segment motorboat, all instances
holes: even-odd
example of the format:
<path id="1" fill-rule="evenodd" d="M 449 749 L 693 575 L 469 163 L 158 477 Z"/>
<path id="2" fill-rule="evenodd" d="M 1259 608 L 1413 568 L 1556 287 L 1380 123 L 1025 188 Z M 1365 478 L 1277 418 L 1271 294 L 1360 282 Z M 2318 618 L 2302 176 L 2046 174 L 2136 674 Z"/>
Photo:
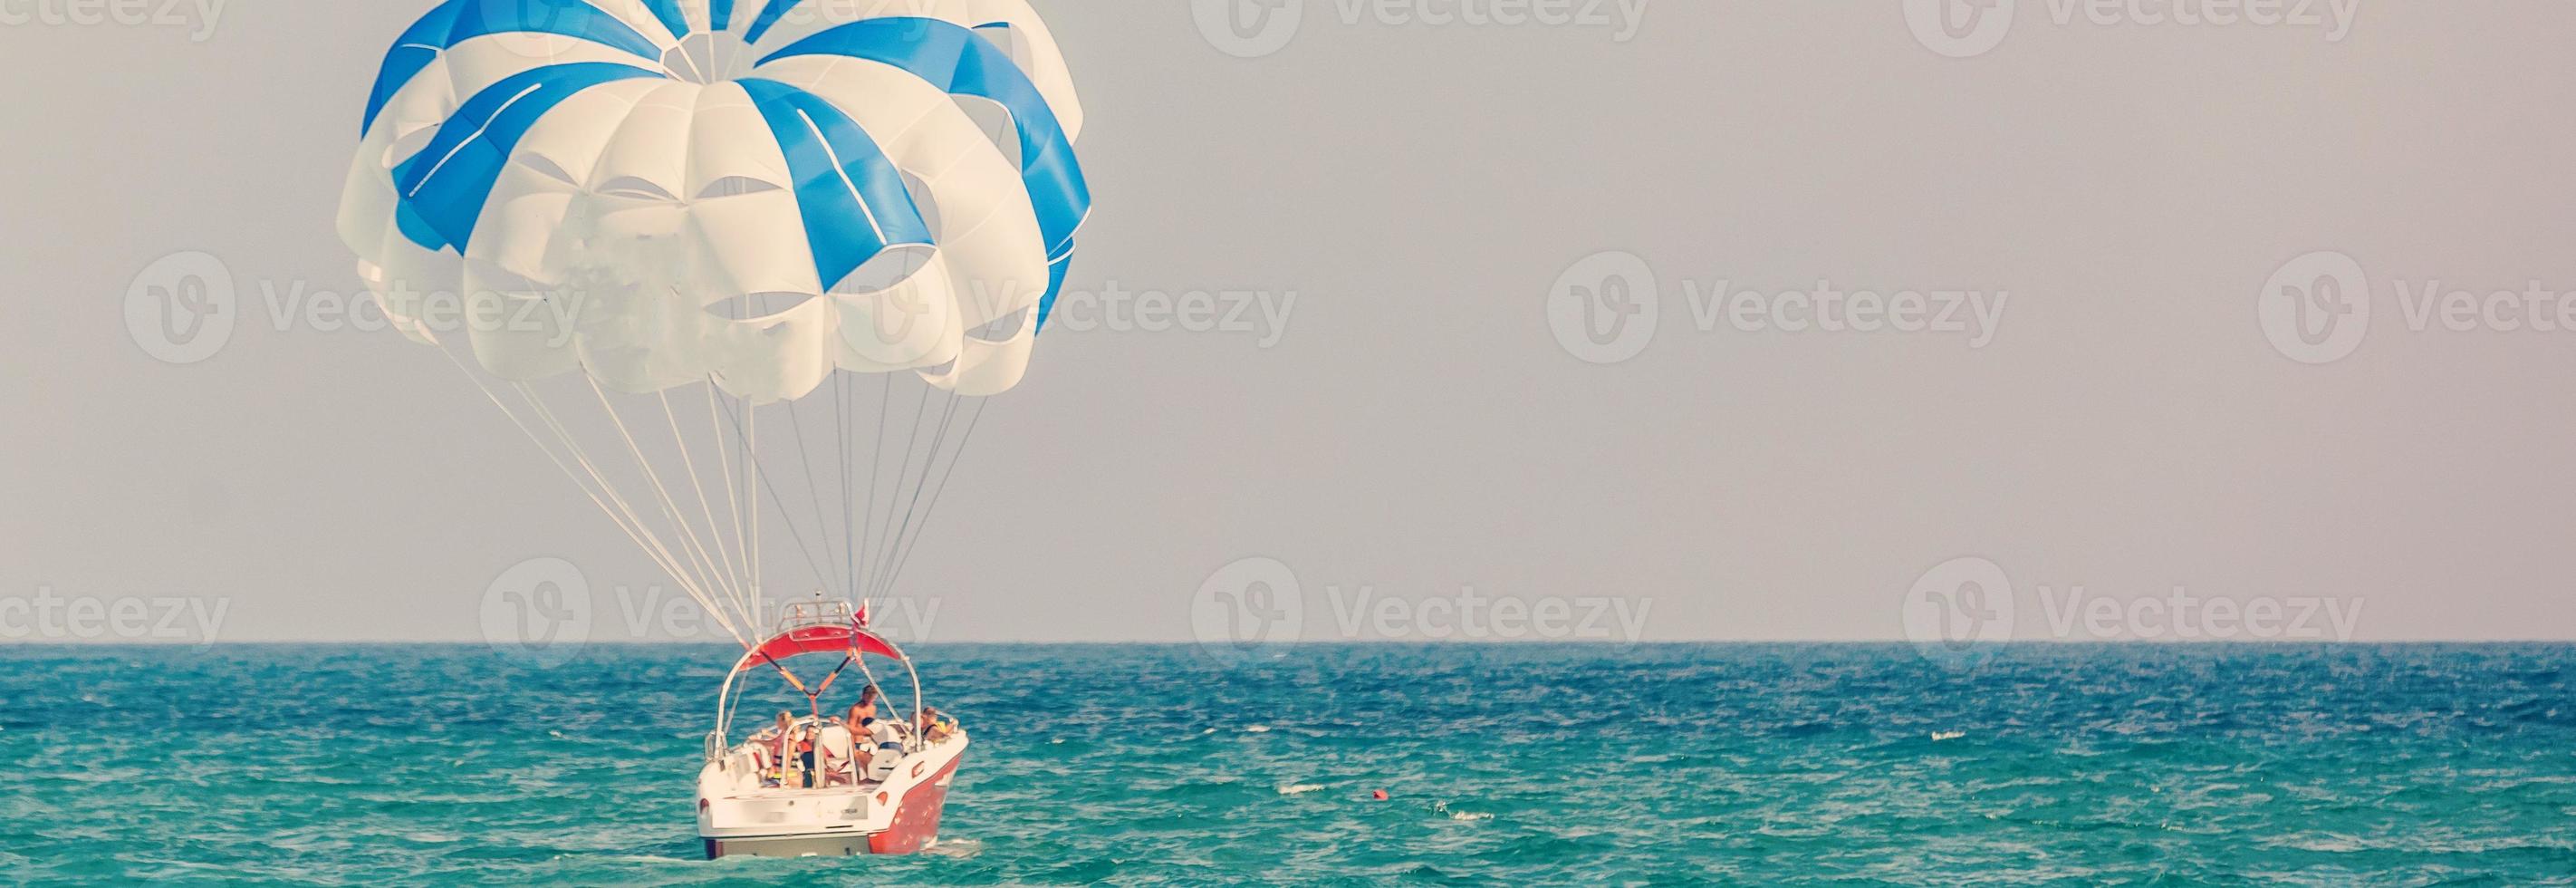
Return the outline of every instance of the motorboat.
<path id="1" fill-rule="evenodd" d="M 960 726 L 924 704 L 918 672 L 910 657 L 841 601 L 791 605 L 775 633 L 734 662 L 720 691 L 715 727 L 706 737 L 706 759 L 697 780 L 697 827 L 708 859 L 735 856 L 841 856 L 918 853 L 937 842 L 945 801 L 971 739 Z M 827 711 L 822 700 L 844 675 L 856 675 L 870 688 L 877 687 L 871 658 L 900 667 L 914 704 L 899 717 L 889 712 L 862 726 Z M 791 712 L 736 741 L 733 736 L 746 682 L 773 675 L 807 698 L 803 714 Z M 818 676 L 798 673 L 791 664 L 813 667 L 836 659 L 839 663 Z"/>

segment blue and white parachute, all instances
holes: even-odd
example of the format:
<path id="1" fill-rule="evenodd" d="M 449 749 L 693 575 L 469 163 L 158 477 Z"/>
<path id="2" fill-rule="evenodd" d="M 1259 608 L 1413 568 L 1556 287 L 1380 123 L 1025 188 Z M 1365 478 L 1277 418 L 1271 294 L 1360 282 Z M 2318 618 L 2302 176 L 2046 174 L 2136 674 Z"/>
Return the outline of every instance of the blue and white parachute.
<path id="1" fill-rule="evenodd" d="M 361 146 L 349 172 L 337 227 L 394 328 L 447 352 L 605 513 L 739 640 L 765 622 L 763 587 L 838 590 L 861 602 L 890 590 L 989 395 L 1016 387 L 1064 280 L 1091 199 L 1073 147 L 1084 118 L 1063 58 L 1049 30 L 1023 0 L 446 0 L 397 38 L 366 97 Z M 762 525 L 787 527 L 812 581 L 771 572 Z M 595 397 L 600 417 L 587 423 L 564 406 Z"/>
<path id="2" fill-rule="evenodd" d="M 728 393 L 760 404 L 807 396 L 836 369 L 864 373 L 913 371 L 964 395 L 994 394 L 1017 384 L 1063 277 L 1090 200 L 1073 148 L 1083 117 L 1062 57 L 1045 26 L 1023 0 L 448 0 L 399 37 L 368 96 L 363 145 L 349 175 L 339 229 L 396 324 L 424 341 L 435 339 L 426 293 L 575 302 L 571 332 L 528 324 L 466 324 L 476 357 L 501 378 L 529 379 L 582 370 L 614 389 L 645 393 L 712 379 Z"/>

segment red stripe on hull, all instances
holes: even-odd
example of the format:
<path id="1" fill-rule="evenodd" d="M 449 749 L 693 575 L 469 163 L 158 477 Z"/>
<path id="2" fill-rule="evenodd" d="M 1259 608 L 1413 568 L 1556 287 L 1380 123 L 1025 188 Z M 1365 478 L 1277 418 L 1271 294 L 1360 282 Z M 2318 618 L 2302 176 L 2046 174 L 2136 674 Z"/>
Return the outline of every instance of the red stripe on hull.
<path id="1" fill-rule="evenodd" d="M 876 854 L 912 854 L 928 846 L 937 838 L 949 782 L 964 758 L 961 754 L 951 760 L 931 778 L 916 785 L 906 793 L 889 828 L 869 837 L 870 852 Z"/>

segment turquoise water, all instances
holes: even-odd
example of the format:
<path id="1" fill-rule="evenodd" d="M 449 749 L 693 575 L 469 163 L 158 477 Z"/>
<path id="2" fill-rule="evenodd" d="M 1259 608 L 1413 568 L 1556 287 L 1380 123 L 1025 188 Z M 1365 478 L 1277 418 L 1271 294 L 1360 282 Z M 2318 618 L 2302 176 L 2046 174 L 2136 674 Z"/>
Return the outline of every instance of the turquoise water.
<path id="1" fill-rule="evenodd" d="M 364 884 L 1399 883 L 2576 884 L 2576 646 L 2018 647 L 1965 671 L 1926 661 L 1904 646 L 1650 646 L 1646 647 L 1318 647 L 1254 668 L 1230 669 L 1183 647 L 934 647 L 918 653 L 935 698 L 976 734 L 935 856 L 819 860 L 696 860 L 691 785 L 724 651 L 710 648 L 595 648 L 558 669 L 473 646 L 0 651 L 0 881 L 187 882 L 235 879 Z"/>

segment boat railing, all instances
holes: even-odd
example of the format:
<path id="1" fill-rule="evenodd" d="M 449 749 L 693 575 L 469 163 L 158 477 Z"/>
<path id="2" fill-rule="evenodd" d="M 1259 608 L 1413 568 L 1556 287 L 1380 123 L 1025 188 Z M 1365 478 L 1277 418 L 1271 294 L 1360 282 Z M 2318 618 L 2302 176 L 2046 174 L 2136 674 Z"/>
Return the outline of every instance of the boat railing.
<path id="1" fill-rule="evenodd" d="M 786 605 L 775 634 L 784 634 L 796 629 L 818 626 L 848 627 L 856 624 L 856 613 L 849 602 L 837 600 L 819 601 L 794 603 Z"/>

